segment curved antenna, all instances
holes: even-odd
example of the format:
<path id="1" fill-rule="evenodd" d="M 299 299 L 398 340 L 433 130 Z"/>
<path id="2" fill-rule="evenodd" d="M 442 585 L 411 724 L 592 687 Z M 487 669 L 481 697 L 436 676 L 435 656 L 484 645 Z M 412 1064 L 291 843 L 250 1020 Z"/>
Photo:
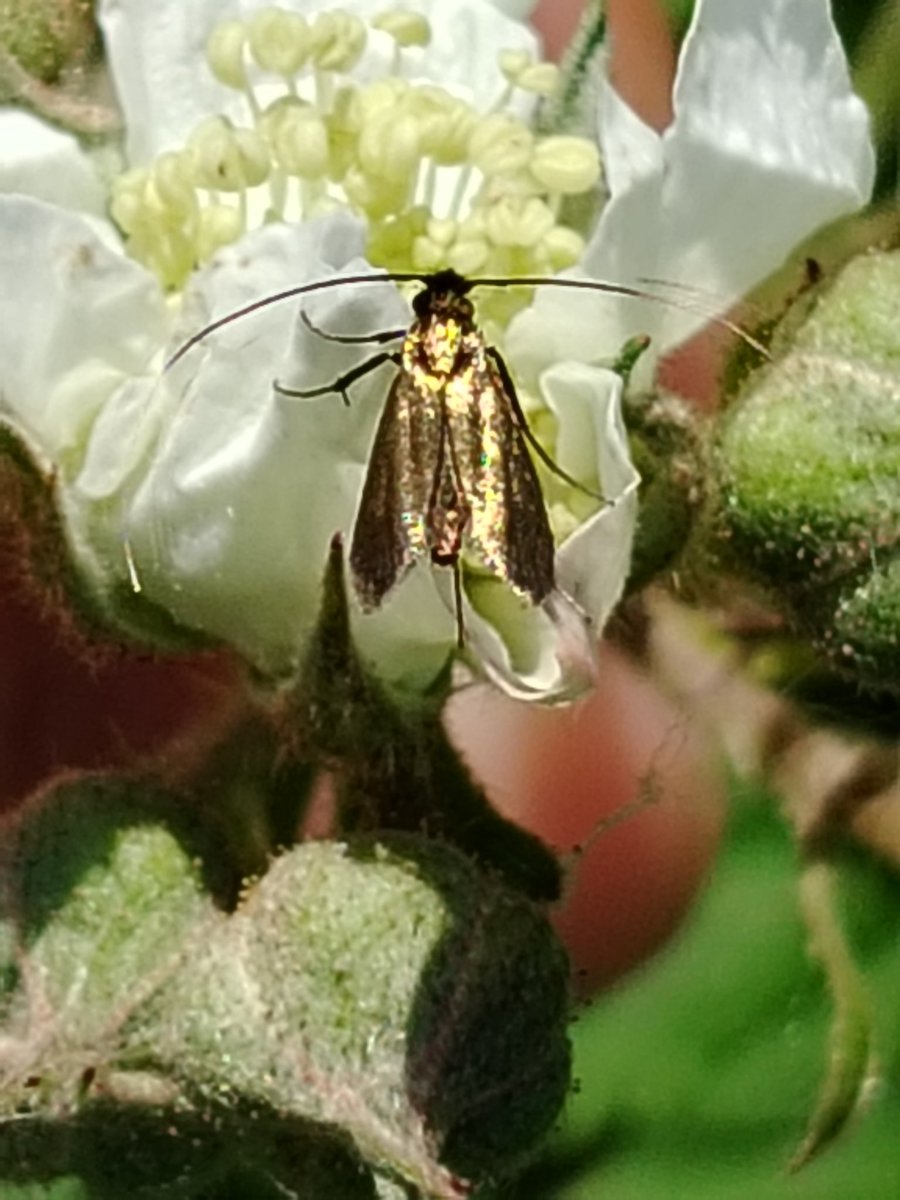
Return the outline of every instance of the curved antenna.
<path id="1" fill-rule="evenodd" d="M 541 286 L 593 291 L 647 301 L 681 309 L 693 313 L 733 334 L 767 360 L 771 359 L 768 349 L 762 343 L 736 322 L 706 310 L 699 304 L 689 302 L 683 298 L 665 297 L 635 286 L 590 279 L 575 279 L 533 276 L 504 278 L 496 277 L 474 278 L 468 281 L 473 288 L 479 286 Z M 672 283 L 667 285 L 675 289 L 683 288 L 690 289 L 690 285 Z M 664 285 L 662 280 L 652 281 Z"/>
<path id="2" fill-rule="evenodd" d="M 211 322 L 184 341 L 164 363 L 163 372 L 168 371 L 195 346 L 222 327 L 269 306 L 309 293 L 326 290 L 343 285 L 355 285 L 369 283 L 400 282 L 426 282 L 428 277 L 420 273 L 398 272 L 390 273 L 333 277 L 295 286 L 269 295 L 229 312 Z"/>
<path id="3" fill-rule="evenodd" d="M 542 276 L 501 277 L 486 276 L 467 278 L 459 277 L 460 286 L 467 292 L 478 287 L 552 287 L 601 293 L 677 307 L 693 313 L 733 334 L 767 360 L 771 357 L 766 347 L 737 323 L 726 318 L 704 311 L 700 306 L 658 295 L 636 286 L 591 279 L 577 279 Z M 213 333 L 233 322 L 275 304 L 304 295 L 341 286 L 391 282 L 398 283 L 416 282 L 428 286 L 438 275 L 412 272 L 384 272 L 386 273 L 332 277 L 299 285 L 268 295 L 229 312 L 211 322 L 185 340 L 165 362 L 163 372 L 168 371 L 192 349 Z M 440 276 L 453 274 L 441 272 Z"/>

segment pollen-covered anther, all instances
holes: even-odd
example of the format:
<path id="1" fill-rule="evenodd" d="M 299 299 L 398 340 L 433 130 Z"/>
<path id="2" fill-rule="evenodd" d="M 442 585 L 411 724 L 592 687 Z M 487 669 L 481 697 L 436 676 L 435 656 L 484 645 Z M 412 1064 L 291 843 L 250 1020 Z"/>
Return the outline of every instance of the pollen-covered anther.
<path id="1" fill-rule="evenodd" d="M 489 245 L 484 239 L 470 238 L 458 238 L 446 251 L 446 264 L 462 276 L 470 276 L 484 269 L 489 257 Z"/>
<path id="2" fill-rule="evenodd" d="M 262 137 L 253 130 L 235 128 L 225 117 L 213 117 L 204 122 L 193 132 L 188 141 L 188 148 L 192 156 L 195 185 L 216 191 L 239 192 L 264 182 L 268 176 L 270 168 L 269 152 Z"/>
<path id="3" fill-rule="evenodd" d="M 515 83 L 520 90 L 546 98 L 555 95 L 559 88 L 560 74 L 559 68 L 555 64 L 547 62 L 536 62 L 531 64 L 520 73 Z"/>
<path id="4" fill-rule="evenodd" d="M 408 198 L 409 180 L 405 179 L 394 182 L 364 171 L 355 164 L 348 169 L 342 181 L 342 185 L 348 201 L 356 208 L 365 213 L 369 220 L 377 221 L 402 211 Z"/>
<path id="5" fill-rule="evenodd" d="M 418 120 L 410 114 L 389 110 L 385 110 L 367 117 L 361 131 L 357 149 L 360 168 L 369 175 L 394 184 L 409 179 L 420 158 L 420 133 Z"/>
<path id="6" fill-rule="evenodd" d="M 497 61 L 499 69 L 504 78 L 511 84 L 516 85 L 519 78 L 523 72 L 534 64 L 534 56 L 528 50 L 516 50 L 506 49 L 500 51 L 497 57 Z"/>
<path id="7" fill-rule="evenodd" d="M 497 246 L 512 247 L 533 247 L 542 241 L 556 224 L 554 216 L 548 205 L 539 198 L 510 196 L 499 200 L 485 210 L 485 229 L 488 239 Z"/>
<path id="8" fill-rule="evenodd" d="M 144 211 L 144 193 L 146 184 L 149 178 L 149 170 L 143 166 L 123 173 L 114 182 L 110 203 L 110 210 L 112 218 L 123 232 L 129 235 L 135 232 L 139 225 Z"/>
<path id="9" fill-rule="evenodd" d="M 432 34 L 429 22 L 422 14 L 404 9 L 398 8 L 385 11 L 372 19 L 371 26 L 388 34 L 400 47 L 425 46 L 430 43 Z"/>
<path id="10" fill-rule="evenodd" d="M 173 152 L 162 153 L 153 163 L 148 181 L 152 186 L 160 200 L 173 215 L 185 219 L 194 214 L 199 206 L 193 180 L 193 169 L 190 156 L 183 152 Z"/>
<path id="11" fill-rule="evenodd" d="M 408 82 L 396 76 L 389 76 L 372 82 L 365 87 L 357 90 L 355 104 L 359 129 L 368 120 L 386 112 L 400 110 L 412 89 Z"/>
<path id="12" fill-rule="evenodd" d="M 512 174 L 525 168 L 531 160 L 534 140 L 532 133 L 522 121 L 506 113 L 495 113 L 478 120 L 472 131 L 469 141 L 469 156 L 471 163 L 488 176 Z"/>
<path id="13" fill-rule="evenodd" d="M 247 27 L 241 20 L 229 20 L 217 25 L 211 33 L 206 46 L 206 59 L 215 78 L 225 86 L 242 91 L 247 85 L 245 50 L 247 42 Z"/>
<path id="14" fill-rule="evenodd" d="M 265 114 L 262 126 L 276 162 L 286 173 L 310 180 L 324 178 L 329 169 L 329 139 L 327 126 L 317 110 L 299 100 L 279 106 L 277 110 Z"/>
<path id="15" fill-rule="evenodd" d="M 197 253 L 199 261 L 207 261 L 220 249 L 237 241 L 244 232 L 244 222 L 240 212 L 236 207 L 223 204 L 210 204 L 201 209 L 199 215 L 199 224 L 196 236 Z"/>
<path id="16" fill-rule="evenodd" d="M 138 230 L 128 244 L 134 257 L 153 271 L 166 289 L 180 287 L 196 265 L 197 249 L 192 230 L 190 234 L 178 228 L 156 228 L 151 233 L 142 228 Z"/>
<path id="17" fill-rule="evenodd" d="M 432 218 L 427 221 L 426 234 L 439 246 L 445 248 L 449 247 L 456 237 L 458 230 L 458 222 L 450 218 Z"/>
<path id="18" fill-rule="evenodd" d="M 249 49 L 254 60 L 261 69 L 275 73 L 287 79 L 299 71 L 309 57 L 312 40 L 308 23 L 302 15 L 275 7 L 270 7 L 255 13 L 248 25 L 247 33 Z"/>
<path id="19" fill-rule="evenodd" d="M 553 63 L 536 61 L 528 51 L 520 50 L 502 50 L 498 56 L 498 65 L 501 73 L 511 86 L 527 92 L 545 97 L 553 96 L 558 89 L 560 76 L 559 68 Z"/>
<path id="20" fill-rule="evenodd" d="M 447 259 L 447 249 L 426 234 L 413 239 L 411 250 L 411 259 L 414 270 L 426 273 L 437 271 L 446 265 Z"/>
<path id="21" fill-rule="evenodd" d="M 552 194 L 575 194 L 585 192 L 597 183 L 600 176 L 600 163 L 597 145 L 585 138 L 568 135 L 555 135 L 540 139 L 535 146 L 530 165 L 531 174 Z"/>
<path id="22" fill-rule="evenodd" d="M 424 232 L 412 241 L 412 259 L 415 269 L 425 271 L 433 271 L 450 264 L 451 254 L 459 232 L 459 223 L 451 218 L 430 218 L 427 222 Z"/>
<path id="23" fill-rule="evenodd" d="M 546 257 L 551 271 L 556 272 L 572 266 L 579 261 L 584 251 L 585 239 L 574 230 L 566 226 L 557 224 L 541 239 L 537 251 Z"/>
<path id="24" fill-rule="evenodd" d="M 355 66 L 365 49 L 367 38 L 367 29 L 361 20 L 354 15 L 340 10 L 319 13 L 310 28 L 310 60 L 321 70 L 340 72 L 348 72 Z"/>
<path id="25" fill-rule="evenodd" d="M 440 88 L 432 86 L 421 86 L 413 89 L 407 99 L 409 106 L 414 109 L 419 123 L 421 153 L 438 165 L 459 165 L 467 160 L 471 135 L 478 116 L 470 105 Z"/>

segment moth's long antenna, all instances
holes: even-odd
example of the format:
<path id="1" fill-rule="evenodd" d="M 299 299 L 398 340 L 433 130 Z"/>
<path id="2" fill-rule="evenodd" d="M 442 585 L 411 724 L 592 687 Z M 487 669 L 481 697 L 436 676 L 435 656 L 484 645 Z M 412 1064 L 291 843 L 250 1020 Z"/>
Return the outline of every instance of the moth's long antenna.
<path id="1" fill-rule="evenodd" d="M 675 306 L 691 311 L 735 335 L 766 359 L 770 357 L 766 347 L 734 321 L 703 311 L 694 305 L 666 298 L 635 286 L 590 279 L 576 279 L 539 276 L 515 277 L 477 277 L 461 280 L 467 291 L 480 287 L 550 287 L 596 292 Z M 385 272 L 387 273 L 334 277 L 302 284 L 266 296 L 215 319 L 182 343 L 164 364 L 163 371 L 168 371 L 194 347 L 216 331 L 233 322 L 275 304 L 304 295 L 341 286 L 391 282 L 398 283 L 416 282 L 427 285 L 431 277 L 423 273 L 407 272 Z"/>
<path id="2" fill-rule="evenodd" d="M 163 371 L 168 371 L 195 346 L 222 327 L 274 304 L 314 292 L 330 289 L 340 285 L 393 282 L 424 282 L 422 273 L 395 273 L 371 274 L 337 277 L 314 281 L 271 294 L 230 312 L 214 320 L 183 342 L 164 364 Z"/>
<path id="3" fill-rule="evenodd" d="M 687 302 L 684 298 L 676 300 L 631 285 L 615 284 L 593 279 L 577 279 L 531 276 L 505 278 L 491 277 L 477 278 L 469 280 L 473 288 L 477 286 L 504 286 L 553 287 L 592 291 L 659 303 L 679 308 L 693 313 L 733 334 L 766 359 L 772 358 L 767 348 L 738 324 L 725 317 L 705 311 L 699 305 Z M 675 288 L 688 285 L 671 284 Z"/>

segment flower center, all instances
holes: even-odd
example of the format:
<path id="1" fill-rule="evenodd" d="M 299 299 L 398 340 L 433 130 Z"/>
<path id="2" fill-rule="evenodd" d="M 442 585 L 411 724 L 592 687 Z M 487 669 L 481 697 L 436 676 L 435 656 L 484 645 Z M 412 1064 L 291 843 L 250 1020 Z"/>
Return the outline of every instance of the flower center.
<path id="1" fill-rule="evenodd" d="M 180 289 L 192 271 L 249 230 L 274 220 L 305 220 L 344 205 L 365 218 L 369 228 L 367 258 L 388 269 L 430 272 L 449 266 L 461 274 L 523 275 L 553 273 L 575 263 L 583 250 L 582 236 L 559 219 L 564 198 L 593 189 L 601 173 L 596 146 L 579 137 L 535 135 L 508 107 L 517 92 L 548 97 L 557 86 L 557 68 L 519 52 L 504 52 L 498 62 L 507 87 L 486 112 L 441 87 L 409 81 L 432 31 L 423 15 L 399 9 L 387 10 L 368 23 L 342 10 L 322 11 L 312 19 L 271 7 L 247 20 L 229 20 L 214 29 L 207 46 L 207 64 L 217 80 L 243 97 L 244 123 L 213 115 L 194 130 L 183 148 L 162 153 L 152 164 L 125 173 L 114 185 L 111 209 L 132 255 L 156 273 L 167 290 Z M 381 48 L 384 67 L 378 76 L 361 83 L 350 76 L 364 55 Z"/>

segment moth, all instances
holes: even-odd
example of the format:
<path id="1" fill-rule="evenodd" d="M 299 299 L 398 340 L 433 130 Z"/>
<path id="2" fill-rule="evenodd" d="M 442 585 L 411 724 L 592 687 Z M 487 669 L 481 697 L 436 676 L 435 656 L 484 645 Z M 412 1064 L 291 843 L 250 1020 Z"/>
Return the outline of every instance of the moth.
<path id="1" fill-rule="evenodd" d="M 576 487 L 580 486 L 556 465 L 530 431 L 506 365 L 498 351 L 487 344 L 467 294 L 474 285 L 449 269 L 423 278 L 424 287 L 412 300 L 414 319 L 409 328 L 340 341 L 403 340 L 399 350 L 379 353 L 327 386 L 302 392 L 277 385 L 281 393 L 305 399 L 336 391 L 347 401 L 351 383 L 390 360 L 397 368 L 376 433 L 351 539 L 349 562 L 357 593 L 364 608 L 375 609 L 420 558 L 454 571 L 459 635 L 462 639 L 460 563 L 463 553 L 537 606 L 554 590 L 554 543 L 541 488 L 528 446 L 554 471 Z"/>
<path id="2" fill-rule="evenodd" d="M 548 284 L 603 291 L 644 299 L 653 297 L 640 289 L 589 280 L 523 279 L 465 279 L 450 269 L 430 275 L 396 273 L 317 281 L 272 295 L 218 319 L 183 344 L 167 364 L 167 368 L 217 328 L 272 303 L 340 284 L 414 281 L 424 285 L 412 300 L 414 319 L 408 328 L 355 336 L 334 335 L 318 329 L 304 316 L 307 326 L 329 340 L 351 344 L 400 342 L 399 349 L 381 351 L 321 388 L 298 390 L 274 384 L 283 395 L 306 399 L 336 392 L 349 404 L 351 384 L 389 361 L 397 367 L 376 432 L 352 532 L 349 562 L 357 594 L 365 609 L 377 609 L 419 559 L 453 570 L 459 645 L 463 644 L 461 561 L 470 560 L 505 582 L 532 605 L 541 605 L 555 589 L 553 537 L 538 475 L 528 447 L 555 475 L 606 505 L 617 503 L 581 485 L 556 464 L 531 432 L 505 361 L 480 330 L 468 293 L 476 286 Z"/>

